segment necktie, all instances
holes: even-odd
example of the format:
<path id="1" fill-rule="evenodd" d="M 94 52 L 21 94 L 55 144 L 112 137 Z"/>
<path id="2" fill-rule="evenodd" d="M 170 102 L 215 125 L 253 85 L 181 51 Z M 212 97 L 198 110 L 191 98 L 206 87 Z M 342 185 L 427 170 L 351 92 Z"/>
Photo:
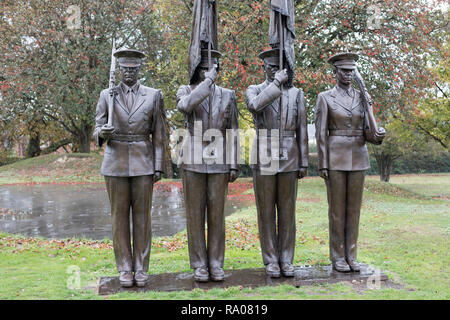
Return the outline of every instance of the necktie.
<path id="1" fill-rule="evenodd" d="M 133 92 L 130 88 L 127 93 L 127 107 L 130 112 L 131 112 L 133 106 L 134 100 Z"/>
<path id="2" fill-rule="evenodd" d="M 271 120 L 275 122 L 272 124 L 272 128 L 275 129 L 280 129 L 281 120 L 280 107 L 280 98 L 276 98 L 272 103 L 272 107 L 273 107 L 275 111 L 274 118 Z"/>
<path id="3" fill-rule="evenodd" d="M 347 89 L 349 90 L 346 90 L 347 95 L 352 98 L 353 98 L 353 91 L 351 89 Z"/>

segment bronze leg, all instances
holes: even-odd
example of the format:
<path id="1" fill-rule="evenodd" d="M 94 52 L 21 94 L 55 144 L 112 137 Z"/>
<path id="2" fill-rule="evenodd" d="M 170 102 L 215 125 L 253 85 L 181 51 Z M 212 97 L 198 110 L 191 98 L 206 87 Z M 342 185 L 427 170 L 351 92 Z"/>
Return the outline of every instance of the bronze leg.
<path id="1" fill-rule="evenodd" d="M 345 260 L 345 226 L 346 204 L 346 198 L 347 172 L 341 171 L 329 170 L 329 177 L 326 182 L 327 184 L 329 200 L 329 226 L 330 256 L 330 260 L 334 263 L 340 260 Z"/>
<path id="2" fill-rule="evenodd" d="M 118 272 L 127 271 L 132 272 L 132 255 L 131 248 L 129 215 L 130 211 L 130 192 L 129 181 L 127 177 L 113 177 L 105 176 L 106 186 L 110 201 L 112 219 L 113 239 L 113 245 L 117 268 Z"/>
<path id="3" fill-rule="evenodd" d="M 299 173 L 296 172 L 277 173 L 277 202 L 278 224 L 278 244 L 280 260 L 279 263 L 293 263 L 295 246 L 295 235 L 296 231 L 295 216 L 295 207 L 296 203 L 298 182 L 297 177 Z"/>
<path id="4" fill-rule="evenodd" d="M 224 208 L 226 199 L 229 175 L 230 174 L 207 174 L 207 224 L 208 228 L 207 237 L 207 243 L 208 263 L 210 269 L 217 267 L 223 268 L 225 249 L 225 225 Z"/>
<path id="5" fill-rule="evenodd" d="M 347 260 L 356 260 L 357 254 L 357 243 L 359 228 L 360 211 L 362 202 L 363 189 L 364 185 L 365 171 L 354 171 L 348 173 L 347 190 L 348 190 L 347 195 L 346 224 L 345 228 L 346 230 L 346 236 L 345 240 L 346 250 L 346 256 Z"/>
<path id="6" fill-rule="evenodd" d="M 262 175 L 254 171 L 253 179 L 258 218 L 258 225 L 261 247 L 263 263 L 266 265 L 270 263 L 279 263 L 278 247 L 276 229 L 276 213 L 275 209 L 276 193 L 276 175 Z"/>
<path id="7" fill-rule="evenodd" d="M 133 255 L 134 271 L 142 271 L 147 272 L 148 268 L 152 241 L 151 218 L 151 210 L 153 186 L 153 175 L 146 176 L 131 177 L 131 201 L 133 225 Z"/>
<path id="8" fill-rule="evenodd" d="M 206 174 L 202 173 L 198 173 L 186 170 L 182 170 L 183 185 L 183 189 L 185 201 L 187 224 L 188 245 L 190 261 L 190 265 L 192 269 L 203 267 L 207 268 L 208 264 L 205 237 L 205 221 L 206 199 Z"/>

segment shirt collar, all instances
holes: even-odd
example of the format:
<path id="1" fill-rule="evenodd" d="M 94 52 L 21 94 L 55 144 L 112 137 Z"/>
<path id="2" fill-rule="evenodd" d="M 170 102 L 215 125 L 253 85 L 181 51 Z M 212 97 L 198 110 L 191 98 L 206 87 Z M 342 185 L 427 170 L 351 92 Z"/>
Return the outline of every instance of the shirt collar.
<path id="1" fill-rule="evenodd" d="M 338 92 L 338 93 L 345 97 L 348 96 L 352 98 L 354 97 L 354 89 L 351 85 L 348 90 L 345 90 L 337 85 L 336 84 L 336 88 Z"/>
<path id="2" fill-rule="evenodd" d="M 135 95 L 138 91 L 140 86 L 140 82 L 138 80 L 132 87 L 128 87 L 125 83 L 121 82 L 121 87 L 124 94 L 127 94 L 130 89 Z"/>

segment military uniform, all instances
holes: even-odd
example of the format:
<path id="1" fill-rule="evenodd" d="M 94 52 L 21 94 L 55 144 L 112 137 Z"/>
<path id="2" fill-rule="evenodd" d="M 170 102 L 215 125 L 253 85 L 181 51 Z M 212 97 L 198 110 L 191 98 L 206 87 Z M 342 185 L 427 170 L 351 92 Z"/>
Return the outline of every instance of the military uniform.
<path id="1" fill-rule="evenodd" d="M 144 86 L 138 82 L 130 88 L 122 82 L 116 88 L 117 94 L 114 99 L 114 105 L 113 122 L 114 132 L 106 143 L 105 153 L 101 168 L 101 174 L 105 176 L 106 185 L 110 201 L 113 230 L 113 244 L 118 272 L 147 272 L 151 247 L 151 216 L 152 194 L 155 171 L 164 172 L 165 117 L 162 91 Z M 94 138 L 100 148 L 105 141 L 101 136 L 102 127 L 108 122 L 108 102 L 110 95 L 109 88 L 101 92 L 96 111 L 96 124 L 94 132 Z M 130 208 L 132 212 L 133 230 L 132 238 L 133 248 L 131 248 L 130 233 Z"/>
<path id="2" fill-rule="evenodd" d="M 179 166 L 181 168 L 187 219 L 187 228 L 190 263 L 192 269 L 203 268 L 211 270 L 223 268 L 225 245 L 225 226 L 224 209 L 230 170 L 238 170 L 237 156 L 238 124 L 238 115 L 235 92 L 215 85 L 212 80 L 207 78 L 196 86 L 186 85 L 180 87 L 177 93 L 177 109 L 185 115 L 186 130 L 188 134 L 185 138 L 181 149 Z M 215 129 L 223 138 L 213 152 L 207 150 L 211 142 L 202 140 L 203 134 L 209 129 Z M 212 97 L 212 118 L 211 127 L 209 127 L 209 101 Z M 235 139 L 226 139 L 226 129 L 234 131 Z M 207 246 L 205 240 L 205 215 L 207 215 L 208 233 Z M 231 141 L 231 146 L 227 146 Z"/>
<path id="3" fill-rule="evenodd" d="M 329 209 L 330 258 L 334 265 L 340 262 L 347 262 L 351 267 L 356 261 L 358 231 L 364 181 L 364 171 L 370 168 L 369 158 L 366 141 L 376 144 L 382 143 L 376 139 L 369 128 L 368 114 L 363 105 L 360 91 L 350 87 L 347 91 L 337 86 L 332 89 L 319 94 L 315 111 L 315 120 L 319 165 L 319 170 L 328 169 L 328 177 L 326 181 Z M 348 63 L 340 66 L 351 69 L 355 68 L 354 63 Z M 337 60 L 348 58 L 344 55 Z"/>
<path id="4" fill-rule="evenodd" d="M 263 262 L 266 266 L 270 264 L 292 264 L 294 256 L 295 240 L 295 209 L 299 170 L 308 168 L 308 143 L 305 98 L 302 90 L 294 87 L 281 89 L 274 83 L 266 80 L 263 84 L 250 86 L 246 93 L 247 107 L 252 114 L 257 133 L 253 145 L 252 158 L 253 179 L 258 215 L 258 223 Z M 272 150 L 273 141 L 277 146 L 279 135 L 273 135 L 273 129 L 280 129 L 280 117 L 283 124 L 281 133 L 283 137 L 281 146 L 285 156 L 276 161 L 279 151 L 278 147 Z M 282 114 L 280 115 L 279 98 L 283 93 L 283 100 Z"/>

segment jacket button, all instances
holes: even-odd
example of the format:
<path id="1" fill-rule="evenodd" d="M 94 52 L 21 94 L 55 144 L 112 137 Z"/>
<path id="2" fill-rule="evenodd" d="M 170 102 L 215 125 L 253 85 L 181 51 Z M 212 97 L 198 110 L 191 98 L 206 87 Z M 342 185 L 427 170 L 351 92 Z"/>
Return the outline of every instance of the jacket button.
<path id="1" fill-rule="evenodd" d="M 131 124 L 134 122 L 132 120 L 128 120 L 128 123 Z"/>

